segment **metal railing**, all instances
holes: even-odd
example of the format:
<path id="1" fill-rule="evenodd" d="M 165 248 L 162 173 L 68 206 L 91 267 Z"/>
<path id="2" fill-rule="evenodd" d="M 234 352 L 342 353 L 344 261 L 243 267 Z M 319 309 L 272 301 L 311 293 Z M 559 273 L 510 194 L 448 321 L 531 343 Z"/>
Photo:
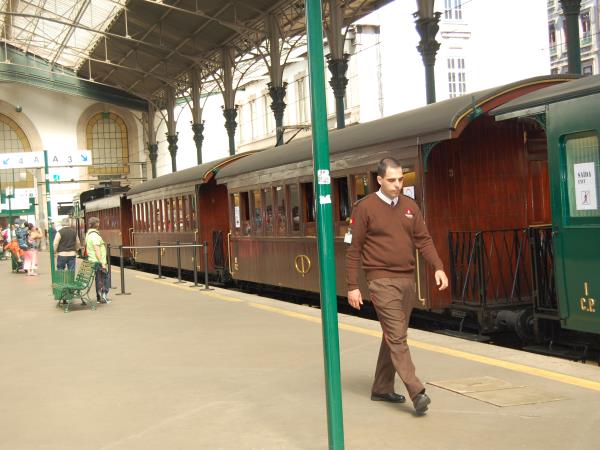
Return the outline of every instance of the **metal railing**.
<path id="1" fill-rule="evenodd" d="M 530 237 L 533 267 L 533 277 L 535 289 L 533 295 L 536 312 L 548 314 L 557 315 L 558 311 L 558 299 L 556 289 L 554 267 L 553 238 L 553 231 L 551 226 L 547 225 L 543 226 L 530 228 Z"/>
<path id="2" fill-rule="evenodd" d="M 453 304 L 485 307 L 506 305 L 511 306 L 531 303 L 532 299 L 531 253 L 529 243 L 529 228 L 504 230 L 460 232 L 450 232 L 448 237 L 450 256 L 450 270 Z"/>
<path id="3" fill-rule="evenodd" d="M 125 289 L 125 276 L 124 257 L 123 250 L 157 249 L 157 259 L 158 279 L 164 278 L 162 275 L 162 250 L 168 248 L 175 248 L 177 252 L 177 283 L 183 283 L 182 278 L 181 255 L 181 248 L 203 248 L 204 276 L 204 290 L 212 290 L 209 286 L 208 271 L 208 241 L 201 244 L 195 243 L 181 243 L 177 240 L 174 246 L 169 243 L 162 243 L 157 240 L 157 245 L 147 246 L 118 246 L 119 252 L 121 292 L 116 295 L 131 295 Z M 195 249 L 192 253 L 193 273 L 194 285 L 190 287 L 198 287 L 198 275 L 196 255 Z M 111 256 L 111 246 L 107 244 L 107 262 L 109 278 L 109 284 L 112 288 L 111 264 L 110 262 Z"/>

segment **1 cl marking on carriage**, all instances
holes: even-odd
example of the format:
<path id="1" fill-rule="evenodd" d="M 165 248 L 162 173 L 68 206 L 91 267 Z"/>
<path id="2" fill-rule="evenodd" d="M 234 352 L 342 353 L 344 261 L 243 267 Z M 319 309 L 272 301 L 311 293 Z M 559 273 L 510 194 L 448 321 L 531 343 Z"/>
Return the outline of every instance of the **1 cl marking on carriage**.
<path id="1" fill-rule="evenodd" d="M 596 312 L 595 306 L 596 300 L 589 295 L 589 286 L 587 280 L 584 284 L 584 296 L 580 298 L 580 309 L 585 312 L 594 313 Z"/>

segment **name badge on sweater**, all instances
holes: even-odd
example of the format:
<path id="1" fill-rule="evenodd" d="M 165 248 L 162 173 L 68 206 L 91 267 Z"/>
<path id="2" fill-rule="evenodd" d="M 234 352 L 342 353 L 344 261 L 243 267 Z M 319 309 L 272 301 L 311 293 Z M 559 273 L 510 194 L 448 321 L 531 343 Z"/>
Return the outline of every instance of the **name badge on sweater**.
<path id="1" fill-rule="evenodd" d="M 350 229 L 345 233 L 344 238 L 344 243 L 351 244 L 352 242 L 352 233 Z"/>
<path id="2" fill-rule="evenodd" d="M 404 214 L 407 218 L 411 219 L 415 216 L 414 215 L 411 209 L 406 209 Z"/>

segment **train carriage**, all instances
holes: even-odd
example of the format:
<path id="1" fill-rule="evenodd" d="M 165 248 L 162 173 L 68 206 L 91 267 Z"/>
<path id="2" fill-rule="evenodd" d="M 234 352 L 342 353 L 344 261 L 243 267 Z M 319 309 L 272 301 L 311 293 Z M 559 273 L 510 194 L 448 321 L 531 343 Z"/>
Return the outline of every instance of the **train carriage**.
<path id="1" fill-rule="evenodd" d="M 85 208 L 84 215 L 86 226 L 90 217 L 98 217 L 100 221 L 99 229 L 106 244 L 110 245 L 113 249 L 112 256 L 119 256 L 115 252 L 118 246 L 130 246 L 132 231 L 132 215 L 131 202 L 127 198 L 125 193 L 121 193 L 85 202 Z M 123 254 L 123 258 L 131 258 L 131 251 L 125 250 Z"/>
<path id="2" fill-rule="evenodd" d="M 224 246 L 224 238 L 229 228 L 226 187 L 216 185 L 214 174 L 228 164 L 250 154 L 242 154 L 207 163 L 153 179 L 132 188 L 127 194 L 132 203 L 133 221 L 132 243 L 137 246 L 156 246 L 159 241 L 163 245 L 174 245 L 178 242 L 183 243 L 199 243 L 208 242 L 209 260 L 209 272 L 223 279 L 227 277 L 226 268 L 227 264 Z M 140 249 L 133 252 L 136 263 L 151 265 L 158 265 L 158 249 Z M 173 268 L 177 267 L 177 251 L 173 248 L 163 248 L 161 252 L 161 265 Z M 193 270 L 193 248 L 181 248 L 180 255 L 182 269 Z M 203 269 L 202 250 L 196 250 L 197 266 L 199 270 Z"/>
<path id="3" fill-rule="evenodd" d="M 545 143 L 541 144 L 539 125 L 514 121 L 497 123 L 486 113 L 502 104 L 542 88 L 574 79 L 569 76 L 549 76 L 535 78 L 445 101 L 369 123 L 330 132 L 331 175 L 338 295 L 345 296 L 346 290 L 343 272 L 345 248 L 343 237 L 347 229 L 352 204 L 363 196 L 378 189 L 375 172 L 378 161 L 384 156 L 393 156 L 402 162 L 405 173 L 404 193 L 414 197 L 421 207 L 439 252 L 455 285 L 466 286 L 462 291 L 438 292 L 428 280 L 431 275 L 417 256 L 417 288 L 423 308 L 433 310 L 451 310 L 458 314 L 470 315 L 479 323 L 481 331 L 494 331 L 507 319 L 504 311 L 522 313 L 532 304 L 531 270 L 529 242 L 518 233 L 549 219 L 547 210 L 536 210 L 549 190 L 542 187 L 531 199 L 527 194 L 530 185 L 543 187 L 547 177 L 535 160 L 545 161 Z M 223 169 L 217 176 L 218 183 L 227 185 L 229 193 L 231 232 L 229 239 L 230 267 L 233 278 L 240 281 L 318 292 L 319 284 L 315 228 L 311 140 L 306 139 L 262 152 Z M 481 269 L 476 279 L 466 270 L 475 245 L 479 245 Z M 497 231 L 491 241 L 480 238 L 483 230 Z M 482 276 L 487 284 L 485 288 L 480 284 Z M 368 296 L 363 282 L 363 296 Z M 527 146 L 526 136 L 532 137 Z"/>

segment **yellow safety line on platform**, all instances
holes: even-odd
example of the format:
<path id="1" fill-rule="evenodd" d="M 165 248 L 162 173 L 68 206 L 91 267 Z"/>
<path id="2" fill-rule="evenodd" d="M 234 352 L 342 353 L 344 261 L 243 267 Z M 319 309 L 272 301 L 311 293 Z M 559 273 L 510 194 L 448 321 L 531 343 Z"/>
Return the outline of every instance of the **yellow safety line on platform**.
<path id="1" fill-rule="evenodd" d="M 437 345 L 409 339 L 408 342 L 410 346 L 424 350 L 484 364 L 498 367 L 539 377 L 596 391 L 600 391 L 600 382 L 593 381 L 559 373 L 520 364 L 497 359 L 453 349 Z M 315 317 L 300 313 L 285 310 L 273 307 L 254 303 L 250 303 L 251 306 L 283 315 L 317 323 L 321 322 L 320 318 Z M 380 338 L 383 334 L 379 331 L 346 324 L 339 323 L 339 329 Z"/>
<path id="2" fill-rule="evenodd" d="M 424 350 L 475 362 L 531 375 L 595 391 L 600 391 L 600 382 L 593 381 L 521 364 L 506 361 L 453 349 L 437 345 L 409 339 L 408 342 L 410 346 Z M 248 302 L 247 304 L 252 307 L 282 315 L 315 323 L 321 323 L 321 318 L 258 303 Z M 338 323 L 339 329 L 360 334 L 381 338 L 382 332 L 348 324 Z M 222 300 L 233 302 L 245 302 L 244 300 L 211 292 L 203 292 L 202 294 Z M 190 289 L 186 286 L 179 286 L 172 283 L 140 276 L 135 277 L 173 287 Z"/>
<path id="3" fill-rule="evenodd" d="M 163 280 L 142 276 L 136 275 L 136 278 L 145 280 L 160 284 L 167 286 L 179 288 L 187 290 L 189 293 L 190 285 L 182 285 L 174 284 L 174 282 L 169 279 Z M 230 302 L 243 302 L 243 300 L 233 297 L 223 295 L 209 291 L 203 291 L 202 294 L 222 300 Z"/>

